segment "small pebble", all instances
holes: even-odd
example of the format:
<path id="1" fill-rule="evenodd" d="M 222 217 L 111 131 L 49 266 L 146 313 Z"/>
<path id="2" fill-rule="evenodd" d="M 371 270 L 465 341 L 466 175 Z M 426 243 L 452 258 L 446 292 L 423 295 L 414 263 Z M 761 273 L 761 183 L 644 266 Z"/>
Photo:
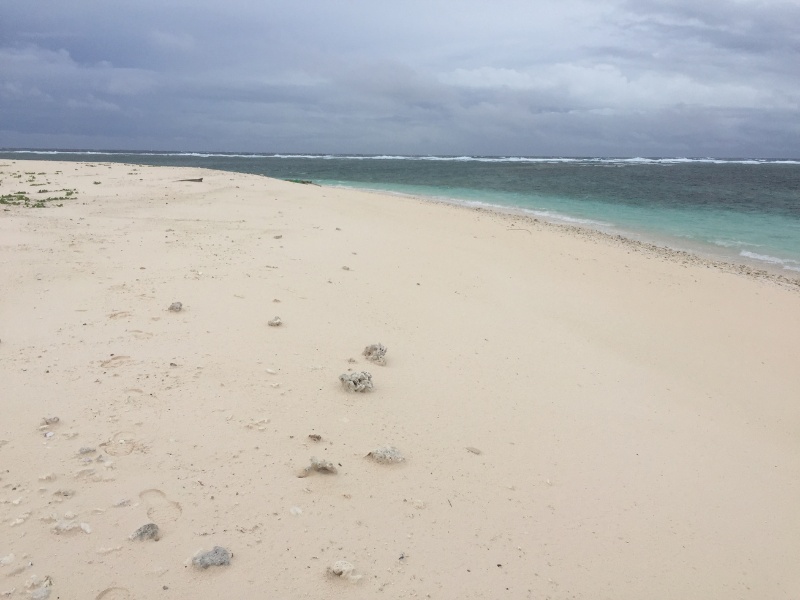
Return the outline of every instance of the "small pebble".
<path id="1" fill-rule="evenodd" d="M 129 536 L 129 539 L 133 541 L 140 541 L 149 540 L 160 541 L 160 534 L 159 527 L 154 523 L 147 523 L 137 529 L 134 533 Z"/>
<path id="2" fill-rule="evenodd" d="M 228 566 L 232 557 L 232 553 L 223 547 L 216 546 L 210 551 L 199 554 L 192 559 L 192 564 L 197 568 L 206 569 L 210 566 Z"/>
<path id="3" fill-rule="evenodd" d="M 182 303 L 178 301 L 175 301 L 177 302 L 173 302 L 169 307 L 168 310 L 172 312 L 178 312 L 182 311 Z"/>

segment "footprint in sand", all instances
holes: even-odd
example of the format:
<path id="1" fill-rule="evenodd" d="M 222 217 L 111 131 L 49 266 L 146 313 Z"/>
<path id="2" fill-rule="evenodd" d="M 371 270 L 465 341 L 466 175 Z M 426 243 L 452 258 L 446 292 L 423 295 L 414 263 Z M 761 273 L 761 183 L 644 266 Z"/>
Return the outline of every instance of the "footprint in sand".
<path id="1" fill-rule="evenodd" d="M 119 366 L 129 361 L 130 361 L 130 356 L 115 356 L 109 359 L 100 362 L 101 367 L 106 368 L 111 368 Z"/>
<path id="2" fill-rule="evenodd" d="M 109 319 L 117 319 L 126 318 L 131 316 L 131 313 L 127 311 L 116 311 L 107 315 Z"/>
<path id="3" fill-rule="evenodd" d="M 147 508 L 146 512 L 149 519 L 156 524 L 162 524 L 175 521 L 181 516 L 182 510 L 179 503 L 169 500 L 162 490 L 154 489 L 148 489 L 138 495 Z"/>
<path id="4" fill-rule="evenodd" d="M 95 600 L 132 600 L 133 597 L 126 588 L 113 587 L 112 588 L 108 588 L 99 593 L 95 598 Z"/>
<path id="5" fill-rule="evenodd" d="M 136 442 L 134 439 L 134 433 L 128 431 L 116 432 L 109 441 L 101 444 L 107 454 L 114 456 L 122 456 L 131 454 L 137 447 Z"/>
<path id="6" fill-rule="evenodd" d="M 148 339 L 153 337 L 153 333 L 146 332 L 139 330 L 127 330 L 134 338 L 143 340 Z"/>

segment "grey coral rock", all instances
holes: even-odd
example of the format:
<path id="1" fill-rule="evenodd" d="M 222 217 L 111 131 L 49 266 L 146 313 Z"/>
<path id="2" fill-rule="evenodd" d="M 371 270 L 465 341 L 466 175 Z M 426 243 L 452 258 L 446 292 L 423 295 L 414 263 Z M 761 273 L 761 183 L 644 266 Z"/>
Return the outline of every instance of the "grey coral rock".
<path id="1" fill-rule="evenodd" d="M 160 531 L 158 526 L 154 523 L 147 523 L 139 528 L 132 534 L 128 537 L 131 541 L 142 541 L 149 540 L 160 541 Z"/>
<path id="2" fill-rule="evenodd" d="M 206 569 L 211 566 L 229 566 L 233 555 L 230 551 L 220 546 L 215 546 L 212 550 L 207 552 L 196 555 L 192 560 L 192 564 L 197 568 L 202 569 Z"/>
<path id="3" fill-rule="evenodd" d="M 406 459 L 401 452 L 396 448 L 392 446 L 386 446 L 375 449 L 366 456 L 377 462 L 383 464 L 388 464 L 402 462 Z"/>
<path id="4" fill-rule="evenodd" d="M 385 356 L 388 349 L 384 345 L 377 343 L 366 346 L 362 354 L 371 362 L 381 365 L 386 365 L 386 360 Z"/>
<path id="5" fill-rule="evenodd" d="M 363 371 L 359 372 L 345 373 L 339 376 L 340 381 L 345 390 L 352 392 L 365 392 L 373 389 L 372 376 L 369 372 Z"/>
<path id="6" fill-rule="evenodd" d="M 168 310 L 172 312 L 181 312 L 183 307 L 182 303 L 178 301 L 175 301 L 177 302 L 173 302 L 169 307 Z"/>
<path id="7" fill-rule="evenodd" d="M 272 327 L 278 327 L 282 325 L 282 321 L 280 317 L 276 316 L 275 318 L 269 321 L 268 320 L 268 325 Z"/>

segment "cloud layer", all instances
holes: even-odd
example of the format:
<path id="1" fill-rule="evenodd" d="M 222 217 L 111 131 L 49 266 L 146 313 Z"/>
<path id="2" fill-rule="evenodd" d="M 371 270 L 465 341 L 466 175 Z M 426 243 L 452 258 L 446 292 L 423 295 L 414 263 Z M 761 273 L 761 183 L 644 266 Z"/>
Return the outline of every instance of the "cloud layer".
<path id="1" fill-rule="evenodd" d="M 94 0 L 54 3 L 8 0 L 0 5 L 0 146 L 111 149 L 440 154 L 800 157 L 800 32 L 798 3 L 763 0 L 622 0 L 599 3 L 580 0 L 487 3 L 475 1 L 329 2 L 227 1 L 105 3 Z"/>

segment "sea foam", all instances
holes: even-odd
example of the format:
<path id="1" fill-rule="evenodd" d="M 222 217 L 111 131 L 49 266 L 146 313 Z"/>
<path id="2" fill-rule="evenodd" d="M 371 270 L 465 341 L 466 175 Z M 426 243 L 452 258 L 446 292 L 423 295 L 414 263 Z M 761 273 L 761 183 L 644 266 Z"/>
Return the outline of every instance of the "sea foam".
<path id="1" fill-rule="evenodd" d="M 783 259 L 773 256 L 755 253 L 743 249 L 739 254 L 744 257 L 759 261 L 782 266 L 782 268 L 793 271 L 800 272 L 800 262 L 789 259 Z"/>

